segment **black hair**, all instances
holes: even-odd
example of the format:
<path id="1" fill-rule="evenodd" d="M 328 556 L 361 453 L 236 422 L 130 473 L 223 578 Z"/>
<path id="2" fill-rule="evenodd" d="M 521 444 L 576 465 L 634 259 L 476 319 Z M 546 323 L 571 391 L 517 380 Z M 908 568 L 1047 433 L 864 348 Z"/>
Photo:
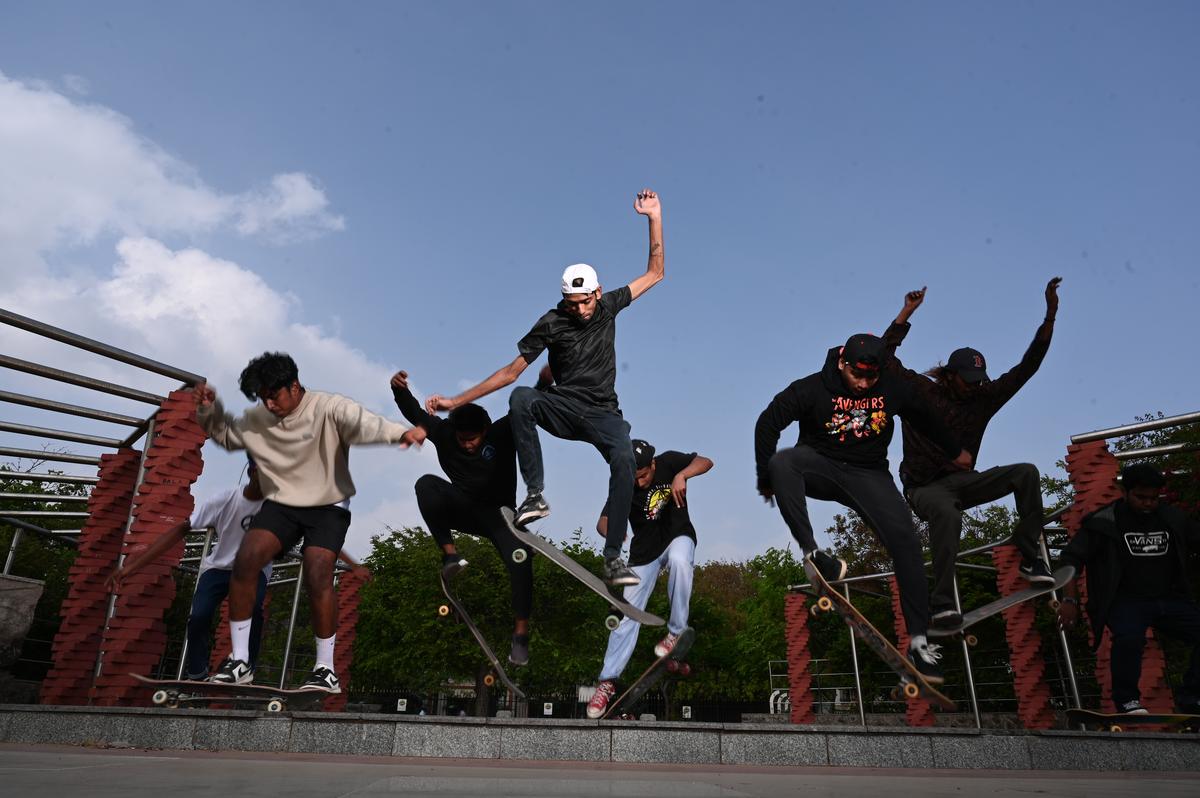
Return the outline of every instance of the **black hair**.
<path id="1" fill-rule="evenodd" d="M 1159 469 L 1147 463 L 1137 463 L 1124 466 L 1121 470 L 1121 488 L 1127 492 L 1140 487 L 1148 487 L 1158 489 L 1162 488 L 1166 483 L 1166 479 Z"/>
<path id="2" fill-rule="evenodd" d="M 937 383 L 941 385 L 946 385 L 953 374 L 956 374 L 955 370 L 943 364 L 939 364 L 931 368 L 924 372 L 925 375 L 931 378 Z"/>
<path id="3" fill-rule="evenodd" d="M 456 431 L 469 434 L 485 433 L 492 423 L 489 414 L 482 406 L 472 403 L 467 403 L 451 410 L 447 419 Z"/>
<path id="4" fill-rule="evenodd" d="M 279 352 L 268 352 L 251 360 L 241 373 L 239 380 L 239 389 L 250 401 L 257 401 L 264 392 L 272 393 L 290 385 L 298 380 L 298 369 L 294 361 L 288 354 Z"/>

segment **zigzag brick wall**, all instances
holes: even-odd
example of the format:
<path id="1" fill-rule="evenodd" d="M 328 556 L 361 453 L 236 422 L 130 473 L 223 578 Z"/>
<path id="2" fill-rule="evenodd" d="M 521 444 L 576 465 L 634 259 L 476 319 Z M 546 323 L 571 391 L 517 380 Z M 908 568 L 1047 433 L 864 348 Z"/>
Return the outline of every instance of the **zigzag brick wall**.
<path id="1" fill-rule="evenodd" d="M 900 593 L 896 576 L 891 576 L 889 580 L 894 620 L 894 626 L 897 638 L 897 647 L 901 653 L 906 653 L 909 647 L 910 637 L 907 631 L 900 603 Z M 935 716 L 932 706 L 920 696 L 916 698 L 907 699 L 906 720 L 909 726 L 920 727 L 935 725 Z"/>
<path id="2" fill-rule="evenodd" d="M 92 703 L 103 706 L 135 703 L 141 699 L 139 687 L 127 673 L 150 673 L 161 659 L 166 645 L 166 632 L 163 616 L 173 601 L 176 590 L 172 568 L 181 559 L 183 545 L 181 541 L 159 559 L 126 579 L 103 639 L 103 669 L 92 690 Z M 154 540 L 191 516 L 195 504 L 190 488 L 202 471 L 203 463 L 200 450 L 207 437 L 195 420 L 194 401 L 190 389 L 171 392 L 156 415 L 154 435 L 145 456 L 143 481 L 134 499 L 134 517 L 124 543 L 127 554 L 150 545 Z"/>
<path id="3" fill-rule="evenodd" d="M 1055 725 L 1055 716 L 1051 704 L 1051 694 L 1045 679 L 1046 666 L 1042 650 L 1042 640 L 1035 627 L 1036 613 L 1036 602 L 1026 601 L 1003 611 L 1011 663 L 1014 674 L 1014 690 L 1018 703 L 1018 716 L 1025 729 L 1049 729 Z M 1022 589 L 1027 586 L 1019 571 L 1021 555 L 1016 547 L 1007 545 L 992 549 L 991 556 L 997 570 L 996 581 L 998 595 L 1005 596 Z"/>
<path id="4" fill-rule="evenodd" d="M 798 593 L 788 593 L 785 597 L 785 629 L 789 687 L 790 723 L 812 723 L 815 719 L 810 669 L 811 655 L 809 644 L 810 631 L 808 625 L 809 614 L 806 595 Z"/>
<path id="5" fill-rule="evenodd" d="M 334 657 L 334 668 L 340 679 L 342 692 L 331 697 L 324 702 L 324 710 L 329 711 L 343 711 L 348 700 L 350 674 L 353 658 L 353 648 L 355 640 L 361 589 L 370 580 L 370 571 L 364 567 L 359 567 L 340 575 L 338 582 L 338 611 L 337 636 Z"/>
<path id="6" fill-rule="evenodd" d="M 52 667 L 41 684 L 40 701 L 44 704 L 87 705 L 109 601 L 104 581 L 116 565 L 133 496 L 141 454 L 134 449 L 123 449 L 114 453 L 102 455 L 98 475 L 99 480 L 91 492 L 88 504 L 89 515 L 80 534 L 78 552 L 68 576 L 69 591 L 60 608 L 61 624 L 52 646 Z"/>
<path id="7" fill-rule="evenodd" d="M 1075 492 L 1074 502 L 1063 516 L 1062 523 L 1072 537 L 1078 531 L 1085 516 L 1118 499 L 1122 495 L 1116 481 L 1121 465 L 1108 450 L 1104 440 L 1068 446 L 1066 468 Z M 1142 671 L 1139 687 L 1143 704 L 1152 712 L 1172 712 L 1173 699 L 1165 677 L 1165 656 L 1152 631 L 1148 631 Z M 1096 652 L 1095 675 L 1102 694 L 1101 712 L 1111 710 L 1111 646 L 1107 629 Z M 1086 578 L 1077 581 L 1082 604 L 1086 605 Z"/>

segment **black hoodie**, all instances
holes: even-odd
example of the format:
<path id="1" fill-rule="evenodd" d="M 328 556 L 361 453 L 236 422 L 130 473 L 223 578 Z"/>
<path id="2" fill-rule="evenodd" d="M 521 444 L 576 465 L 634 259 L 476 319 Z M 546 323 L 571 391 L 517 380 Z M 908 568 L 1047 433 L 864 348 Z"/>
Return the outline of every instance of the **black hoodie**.
<path id="1" fill-rule="evenodd" d="M 840 346 L 829 349 L 823 370 L 793 382 L 777 395 L 759 417 L 755 430 L 755 450 L 758 488 L 771 489 L 767 463 L 776 450 L 781 431 L 795 421 L 799 422 L 798 445 L 807 445 L 830 459 L 861 467 L 888 470 L 887 451 L 894 430 L 893 417 L 898 414 L 939 445 L 952 460 L 962 450 L 956 438 L 906 381 L 884 369 L 875 385 L 859 397 L 846 386 L 838 367 Z"/>

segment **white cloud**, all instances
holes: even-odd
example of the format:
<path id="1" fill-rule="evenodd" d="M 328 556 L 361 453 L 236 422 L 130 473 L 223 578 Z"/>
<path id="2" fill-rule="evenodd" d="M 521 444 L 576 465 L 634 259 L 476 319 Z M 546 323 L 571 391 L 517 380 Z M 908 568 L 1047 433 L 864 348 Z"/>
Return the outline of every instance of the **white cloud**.
<path id="1" fill-rule="evenodd" d="M 81 96 L 85 96 L 90 93 L 90 83 L 85 77 L 74 74 L 65 74 L 62 79 L 65 87 L 71 92 Z"/>
<path id="2" fill-rule="evenodd" d="M 268 187 L 245 194 L 237 202 L 237 230 L 246 235 L 263 234 L 280 241 L 302 240 L 329 231 L 342 231 L 345 226 L 343 217 L 328 214 L 328 201 L 324 193 L 309 176 L 299 173 L 275 175 Z"/>

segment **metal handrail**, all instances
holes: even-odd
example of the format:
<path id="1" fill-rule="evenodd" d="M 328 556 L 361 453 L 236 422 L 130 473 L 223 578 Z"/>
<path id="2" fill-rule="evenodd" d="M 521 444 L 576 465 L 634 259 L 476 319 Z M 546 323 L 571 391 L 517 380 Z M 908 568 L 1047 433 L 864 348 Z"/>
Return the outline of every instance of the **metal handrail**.
<path id="1" fill-rule="evenodd" d="M 1195 412 L 1158 419 L 1072 435 L 1071 443 L 1077 444 L 1141 433 L 1171 427 L 1200 422 L 1200 412 Z"/>
<path id="2" fill-rule="evenodd" d="M 91 408 L 5 391 L 0 391 L 0 401 L 88 418 L 95 420 L 136 427 L 144 423 L 143 419 L 122 414 Z"/>

